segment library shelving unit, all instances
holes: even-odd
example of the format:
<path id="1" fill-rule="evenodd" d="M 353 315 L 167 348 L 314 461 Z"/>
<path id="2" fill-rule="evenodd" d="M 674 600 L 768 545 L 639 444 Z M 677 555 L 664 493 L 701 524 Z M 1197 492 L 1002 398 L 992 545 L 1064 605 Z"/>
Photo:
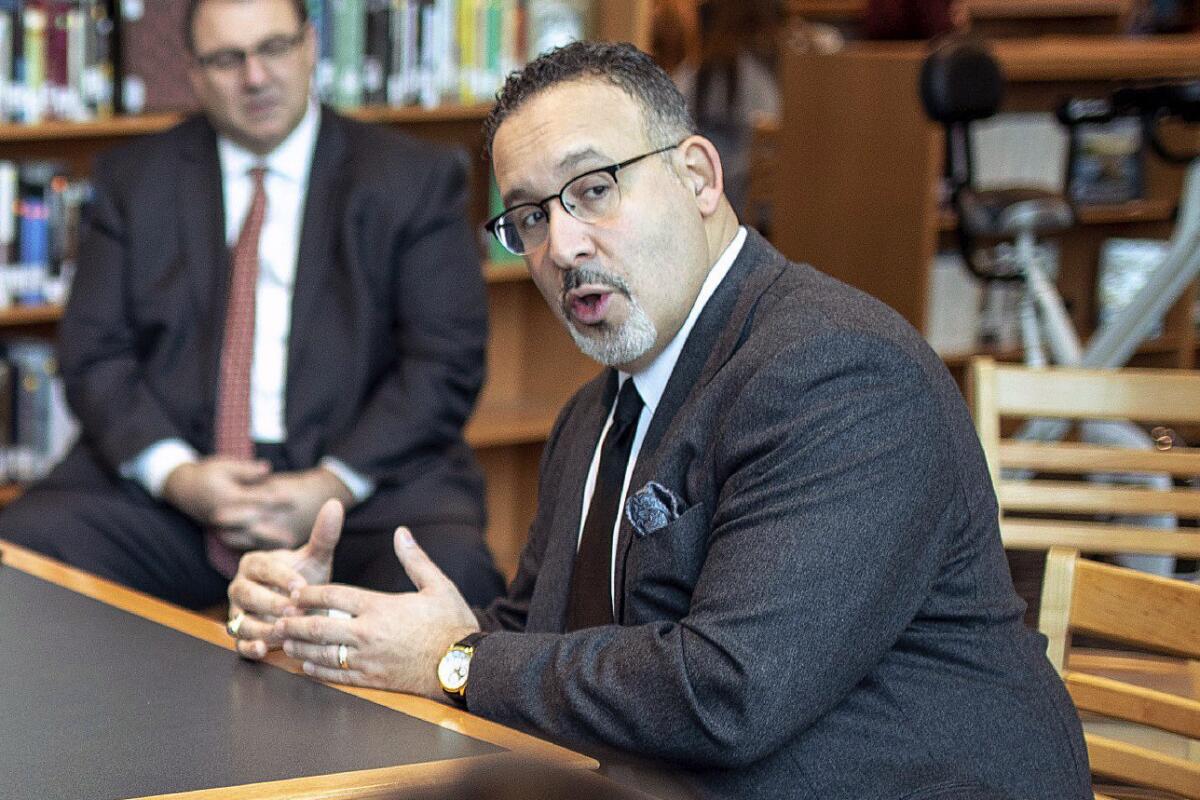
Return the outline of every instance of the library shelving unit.
<path id="1" fill-rule="evenodd" d="M 939 208 L 938 193 L 944 158 L 942 129 L 924 117 L 918 95 L 918 73 L 929 48 L 926 44 L 856 42 L 833 54 L 812 54 L 786 49 L 784 60 L 784 119 L 778 139 L 774 241 L 789 257 L 809 263 L 886 301 L 920 330 L 926 330 L 930 278 L 937 249 L 952 249 L 953 214 Z M 1200 77 L 1200 36 L 1102 37 L 1045 37 L 993 41 L 993 49 L 1008 79 L 1004 111 L 1052 110 L 1064 97 L 1077 94 L 1102 96 L 1124 81 Z M 1102 241 L 1113 236 L 1168 239 L 1184 171 L 1147 154 L 1145 161 L 1145 199 L 1123 204 L 1084 208 L 1077 225 L 1060 237 L 1060 288 L 1077 329 L 1086 337 L 1095 329 L 1097 264 Z M 1191 313 L 1197 290 L 1194 285 L 1168 314 L 1163 336 L 1141 348 L 1137 364 L 1186 368 L 1195 364 L 1197 337 Z M 962 368 L 970 354 L 946 358 L 951 368 Z M 1020 353 L 998 353 L 1000 357 L 1018 358 Z"/>
<path id="2" fill-rule="evenodd" d="M 574 391 L 600 368 L 581 354 L 529 279 L 523 263 L 484 263 L 490 319 L 486 382 L 475 413 L 467 425 L 466 437 L 479 458 L 487 478 L 488 541 L 503 572 L 511 578 L 535 510 L 538 469 L 542 447 L 559 409 Z M 66 162 L 74 175 L 89 175 L 96 154 L 130 138 L 167 129 L 181 118 L 174 114 L 157 114 L 109 118 L 79 123 L 51 122 L 32 126 L 0 125 L 0 159 L 57 159 Z M 487 217 L 488 165 L 482 157 L 482 122 L 489 109 L 488 104 L 431 108 L 362 108 L 350 116 L 395 127 L 418 137 L 463 148 L 472 160 L 469 214 L 475 228 Z M 651 0 L 607 0 L 595 4 L 592 30 L 599 39 L 631 41 L 645 50 L 650 39 Z M 30 335 L 53 336 L 61 311 L 56 307 L 18 307 L 0 311 L 0 336 Z M 21 486 L 0 484 L 0 507 L 19 495 Z"/>

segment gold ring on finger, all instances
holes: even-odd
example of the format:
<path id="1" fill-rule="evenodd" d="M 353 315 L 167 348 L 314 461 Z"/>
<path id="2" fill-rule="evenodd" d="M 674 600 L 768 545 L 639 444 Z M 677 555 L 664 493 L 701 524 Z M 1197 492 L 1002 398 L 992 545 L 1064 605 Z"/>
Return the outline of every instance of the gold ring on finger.
<path id="1" fill-rule="evenodd" d="M 226 628 L 228 634 L 233 638 L 238 638 L 240 628 L 243 623 L 245 616 L 244 612 L 239 612 L 227 621 Z"/>
<path id="2" fill-rule="evenodd" d="M 347 660 L 348 656 L 348 648 L 346 644 L 340 644 L 337 649 L 337 655 L 338 665 L 340 669 L 345 670 L 349 669 Z"/>

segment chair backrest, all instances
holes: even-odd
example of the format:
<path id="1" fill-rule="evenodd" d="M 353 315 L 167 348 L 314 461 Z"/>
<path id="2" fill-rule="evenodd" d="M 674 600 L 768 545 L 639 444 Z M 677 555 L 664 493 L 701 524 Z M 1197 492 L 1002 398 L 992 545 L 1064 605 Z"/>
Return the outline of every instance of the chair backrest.
<path id="1" fill-rule="evenodd" d="M 1192 659 L 1200 659 L 1200 586 L 1080 558 L 1077 551 L 1066 548 L 1052 548 L 1048 554 L 1039 627 L 1050 640 L 1049 657 L 1060 671 L 1077 709 L 1192 739 L 1200 739 L 1200 700 L 1100 676 L 1080 673 L 1064 667 L 1071 634 L 1076 631 L 1135 646 L 1148 652 Z M 1085 734 L 1093 775 L 1194 799 L 1200 798 L 1200 762 L 1090 732 Z"/>
<path id="2" fill-rule="evenodd" d="M 1200 372 L 1181 370 L 1120 369 L 1102 371 L 1060 367 L 1033 368 L 996 363 L 988 357 L 973 358 L 968 377 L 968 396 L 1001 508 L 1001 534 L 1006 549 L 1044 550 L 1057 545 L 1094 553 L 1137 553 L 1200 557 L 1200 533 L 1194 526 L 1172 528 L 1130 523 L 1131 516 L 1174 515 L 1181 521 L 1200 520 L 1200 491 L 1177 483 L 1200 475 L 1200 448 L 1178 446 L 1179 437 L 1169 426 L 1200 425 Z M 1016 440 L 1002 435 L 1002 420 L 1042 418 L 1077 421 L 1128 420 L 1159 427 L 1156 449 L 1128 449 L 1067 441 L 1048 443 Z M 1135 483 L 1139 475 L 1171 476 L 1162 487 Z M 1106 475 L 1104 482 L 1080 480 L 1081 475 Z"/>

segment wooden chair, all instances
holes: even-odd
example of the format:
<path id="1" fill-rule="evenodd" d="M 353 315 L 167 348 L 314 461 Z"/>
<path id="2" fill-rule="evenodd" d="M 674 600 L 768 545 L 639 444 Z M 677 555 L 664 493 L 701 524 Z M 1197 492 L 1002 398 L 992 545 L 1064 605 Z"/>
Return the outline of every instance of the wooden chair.
<path id="1" fill-rule="evenodd" d="M 1052 547 L 1048 556 L 1039 628 L 1050 640 L 1048 655 L 1061 674 L 1078 710 L 1192 739 L 1182 758 L 1092 732 L 1084 733 L 1093 774 L 1099 778 L 1200 800 L 1200 751 L 1195 740 L 1200 739 L 1200 700 L 1068 669 L 1067 657 L 1071 634 L 1078 631 L 1176 658 L 1200 659 L 1200 586 L 1079 558 L 1077 550 Z M 1194 671 L 1196 661 L 1178 661 Z"/>
<path id="2" fill-rule="evenodd" d="M 1100 371 L 1058 367 L 1036 368 L 996 363 L 988 357 L 973 358 L 968 376 L 968 396 L 1001 508 L 1001 533 L 1005 548 L 1013 550 L 1045 550 L 1057 545 L 1094 553 L 1130 553 L 1172 555 L 1192 558 L 1200 556 L 1200 529 L 1184 527 L 1165 529 L 1121 523 L 1119 515 L 1175 514 L 1180 520 L 1200 520 L 1200 491 L 1184 486 L 1163 490 L 1142 486 L 1099 484 L 1078 480 L 1079 476 L 1097 473 L 1109 475 L 1164 474 L 1177 479 L 1200 476 L 1200 447 L 1178 446 L 1171 428 L 1158 428 L 1158 449 L 1138 450 L 1098 446 L 1069 441 L 1050 443 L 1026 442 L 1002 437 L 1002 418 L 1060 418 L 1074 421 L 1126 419 L 1155 426 L 1200 426 L 1200 371 L 1129 369 Z M 1003 470 L 1022 470 L 1016 478 Z M 1104 517 L 1118 516 L 1117 521 L 1105 522 Z"/>

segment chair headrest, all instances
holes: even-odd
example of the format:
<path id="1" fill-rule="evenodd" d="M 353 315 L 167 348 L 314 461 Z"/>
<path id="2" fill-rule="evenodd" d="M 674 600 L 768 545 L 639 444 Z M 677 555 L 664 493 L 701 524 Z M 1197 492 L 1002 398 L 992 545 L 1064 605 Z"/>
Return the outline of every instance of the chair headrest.
<path id="1" fill-rule="evenodd" d="M 1000 108 L 1004 92 L 1004 77 L 999 64 L 982 41 L 972 37 L 954 36 L 939 44 L 923 63 L 920 75 L 920 94 L 927 115 L 933 120 L 944 124 L 970 121 L 990 117 Z"/>

